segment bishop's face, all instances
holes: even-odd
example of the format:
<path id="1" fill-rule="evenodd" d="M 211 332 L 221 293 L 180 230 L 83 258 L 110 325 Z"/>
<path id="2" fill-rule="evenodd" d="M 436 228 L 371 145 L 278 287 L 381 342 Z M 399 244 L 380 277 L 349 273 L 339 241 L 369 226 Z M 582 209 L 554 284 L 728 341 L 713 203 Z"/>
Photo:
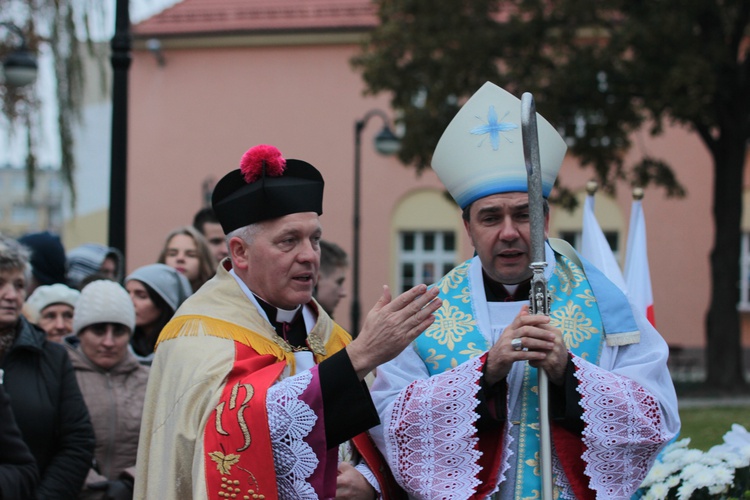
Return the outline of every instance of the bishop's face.
<path id="1" fill-rule="evenodd" d="M 311 300 L 320 265 L 320 242 L 322 230 L 317 213 L 312 212 L 292 214 L 260 223 L 260 229 L 246 245 L 248 264 L 246 283 L 249 289 L 271 305 L 284 309 L 292 309 Z"/>
<path id="2" fill-rule="evenodd" d="M 469 221 L 464 220 L 465 228 L 479 257 L 485 272 L 494 281 L 505 284 L 514 284 L 519 283 L 531 277 L 532 273 L 530 268 L 531 258 L 530 224 L 528 194 L 518 192 L 491 195 L 476 201 L 470 206 Z M 545 239 L 548 233 L 549 217 L 545 215 Z"/>

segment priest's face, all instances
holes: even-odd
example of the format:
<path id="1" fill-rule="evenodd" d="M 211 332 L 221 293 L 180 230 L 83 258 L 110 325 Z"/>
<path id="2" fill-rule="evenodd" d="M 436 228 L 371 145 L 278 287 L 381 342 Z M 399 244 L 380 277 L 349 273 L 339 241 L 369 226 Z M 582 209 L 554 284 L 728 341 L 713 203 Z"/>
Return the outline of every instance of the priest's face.
<path id="1" fill-rule="evenodd" d="M 247 264 L 246 283 L 249 289 L 270 304 L 283 309 L 292 309 L 311 300 L 320 264 L 320 242 L 322 231 L 318 216 L 314 211 L 288 215 L 259 223 L 259 230 L 246 242 Z"/>
<path id="2" fill-rule="evenodd" d="M 475 201 L 469 208 L 469 220 L 463 220 L 466 230 L 479 257 L 485 272 L 494 281 L 505 284 L 516 284 L 531 277 L 532 272 L 529 266 L 531 262 L 530 223 L 528 199 L 527 193 L 514 192 L 492 195 Z M 549 216 L 545 216 L 545 238 L 548 231 Z"/>

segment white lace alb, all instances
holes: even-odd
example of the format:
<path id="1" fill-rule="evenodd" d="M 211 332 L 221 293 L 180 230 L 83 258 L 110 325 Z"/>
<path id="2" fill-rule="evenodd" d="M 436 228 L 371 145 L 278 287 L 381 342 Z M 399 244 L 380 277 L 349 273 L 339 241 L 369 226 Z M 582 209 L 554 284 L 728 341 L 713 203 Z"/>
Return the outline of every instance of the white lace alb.
<path id="1" fill-rule="evenodd" d="M 578 391 L 581 395 L 585 428 L 583 433 L 585 472 L 590 479 L 590 486 L 596 493 L 598 498 L 630 498 L 641 483 L 660 450 L 671 438 L 667 430 L 657 399 L 639 384 L 628 378 L 612 373 L 574 356 L 573 360 L 577 368 L 575 375 L 579 382 Z"/>
<path id="2" fill-rule="evenodd" d="M 318 464 L 318 460 L 310 445 L 303 441 L 309 435 L 317 420 L 317 416 L 310 406 L 298 398 L 312 381 L 312 373 L 308 370 L 294 377 L 288 378 L 272 386 L 267 392 L 267 409 L 279 498 L 290 499 L 318 499 L 317 494 L 307 480 L 313 473 Z"/>
<path id="3" fill-rule="evenodd" d="M 385 436 L 388 463 L 397 465 L 392 468 L 396 480 L 412 495 L 418 498 L 463 500 L 478 487 L 479 481 L 477 477 L 480 467 L 477 462 L 482 453 L 477 449 L 478 440 L 474 423 L 479 417 L 475 410 L 481 372 L 481 360 L 476 358 L 449 371 L 426 379 L 413 382 L 396 398 L 388 412 L 390 425 Z"/>

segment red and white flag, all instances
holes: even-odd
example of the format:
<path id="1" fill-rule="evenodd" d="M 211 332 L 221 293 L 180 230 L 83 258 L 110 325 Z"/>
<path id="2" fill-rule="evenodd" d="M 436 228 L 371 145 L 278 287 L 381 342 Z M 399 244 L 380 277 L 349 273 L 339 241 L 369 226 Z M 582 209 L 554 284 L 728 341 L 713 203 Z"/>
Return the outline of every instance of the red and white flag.
<path id="1" fill-rule="evenodd" d="M 631 302 L 644 313 L 651 324 L 655 326 L 655 321 L 652 289 L 648 259 L 645 219 L 642 208 L 641 200 L 634 200 L 632 204 L 628 237 L 625 270 L 625 281 L 627 285 Z"/>
<path id="2" fill-rule="evenodd" d="M 623 291 L 627 293 L 626 283 L 618 263 L 594 214 L 594 195 L 587 195 L 584 205 L 582 234 L 581 255 L 601 271 L 615 284 Z"/>

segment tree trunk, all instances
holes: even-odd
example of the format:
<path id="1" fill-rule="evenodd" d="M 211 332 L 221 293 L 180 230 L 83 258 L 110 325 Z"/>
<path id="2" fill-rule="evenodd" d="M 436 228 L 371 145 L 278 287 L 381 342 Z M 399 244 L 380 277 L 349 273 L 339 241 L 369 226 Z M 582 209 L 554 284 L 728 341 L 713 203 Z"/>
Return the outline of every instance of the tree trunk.
<path id="1" fill-rule="evenodd" d="M 744 140 L 738 135 L 718 141 L 713 155 L 715 179 L 713 213 L 715 224 L 715 239 L 710 258 L 711 266 L 711 301 L 706 323 L 707 342 L 706 357 L 707 376 L 706 383 L 711 390 L 720 393 L 734 393 L 742 391 L 746 386 L 742 361 L 742 350 L 739 313 L 737 307 L 739 300 L 741 216 L 745 152 Z"/>

